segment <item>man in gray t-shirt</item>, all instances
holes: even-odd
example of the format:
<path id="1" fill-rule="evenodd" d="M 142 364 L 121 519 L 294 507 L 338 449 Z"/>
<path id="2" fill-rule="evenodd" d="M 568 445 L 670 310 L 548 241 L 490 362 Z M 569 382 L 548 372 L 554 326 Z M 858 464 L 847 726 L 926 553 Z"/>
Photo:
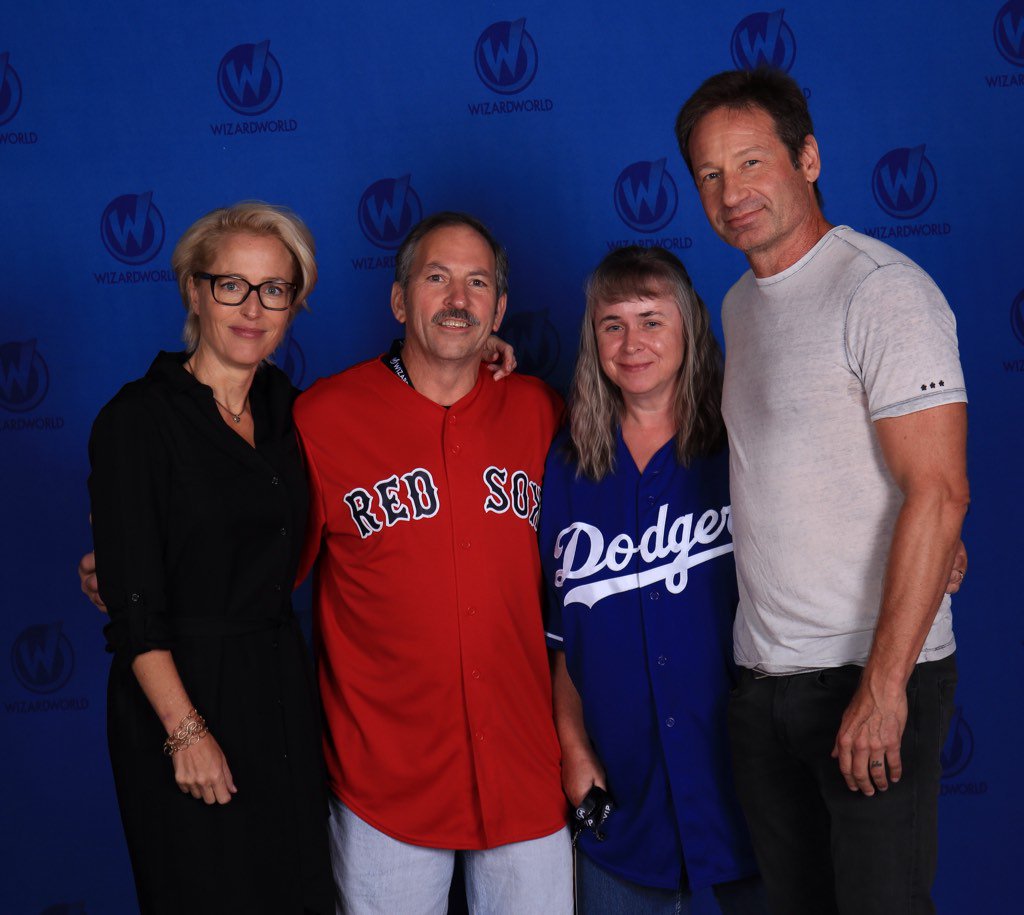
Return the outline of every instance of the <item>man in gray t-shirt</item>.
<path id="1" fill-rule="evenodd" d="M 681 109 L 675 129 L 712 228 L 746 255 L 751 269 L 729 290 L 723 306 L 726 358 L 723 410 L 729 434 L 734 543 L 741 596 L 734 632 L 736 661 L 744 670 L 729 709 L 738 786 L 773 909 L 789 913 L 934 911 L 929 895 L 936 864 L 939 753 L 948 725 L 956 679 L 950 600 L 944 594 L 967 505 L 965 392 L 952 313 L 935 284 L 920 268 L 889 246 L 824 219 L 816 183 L 822 165 L 801 88 L 783 73 L 762 70 L 725 72 L 706 81 Z"/>

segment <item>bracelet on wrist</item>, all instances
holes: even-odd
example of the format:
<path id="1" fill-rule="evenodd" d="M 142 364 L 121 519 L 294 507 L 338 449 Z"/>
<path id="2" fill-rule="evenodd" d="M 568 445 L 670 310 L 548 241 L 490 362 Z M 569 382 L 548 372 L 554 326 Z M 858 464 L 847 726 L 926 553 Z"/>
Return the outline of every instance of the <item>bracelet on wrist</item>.
<path id="1" fill-rule="evenodd" d="M 166 755 L 170 756 L 196 743 L 208 734 L 209 730 L 204 718 L 198 712 L 194 706 L 166 739 L 163 745 L 163 751 Z"/>

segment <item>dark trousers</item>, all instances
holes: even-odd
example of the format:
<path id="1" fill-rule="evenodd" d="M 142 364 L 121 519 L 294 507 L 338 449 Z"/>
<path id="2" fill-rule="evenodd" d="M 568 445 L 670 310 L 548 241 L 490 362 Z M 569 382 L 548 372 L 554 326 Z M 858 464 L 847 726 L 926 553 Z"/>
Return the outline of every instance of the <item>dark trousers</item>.
<path id="1" fill-rule="evenodd" d="M 853 665 L 804 674 L 761 678 L 744 669 L 729 702 L 729 727 L 738 794 L 748 822 L 771 910 L 778 915 L 870 915 L 915 915 L 935 912 L 930 893 L 937 862 L 937 809 L 941 771 L 940 754 L 950 722 L 957 677 L 954 657 L 917 665 L 907 685 L 908 719 L 901 743 L 903 778 L 870 798 L 849 789 L 830 755 L 843 714 L 858 685 L 862 669 Z"/>

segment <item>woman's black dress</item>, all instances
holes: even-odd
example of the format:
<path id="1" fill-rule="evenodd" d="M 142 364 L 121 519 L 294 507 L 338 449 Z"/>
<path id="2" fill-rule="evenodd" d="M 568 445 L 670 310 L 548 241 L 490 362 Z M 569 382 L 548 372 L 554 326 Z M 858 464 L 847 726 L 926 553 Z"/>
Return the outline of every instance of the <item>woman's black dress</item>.
<path id="1" fill-rule="evenodd" d="M 160 353 L 143 379 L 127 384 L 99 414 L 90 439 L 90 486 L 98 577 L 111 620 L 105 631 L 113 659 L 108 689 L 108 738 L 117 792 L 141 908 L 144 913 L 334 913 L 334 902 L 327 845 L 327 812 L 315 687 L 309 656 L 290 604 L 307 511 L 307 486 L 290 416 L 295 391 L 284 374 L 270 365 L 257 370 L 249 397 L 255 425 L 255 448 L 225 425 L 209 390 L 183 369 L 185 354 Z M 238 790 L 228 805 L 208 805 L 178 790 L 170 758 L 161 751 L 166 734 L 130 668 L 134 656 L 150 649 L 170 649 L 189 696 L 221 746 Z"/>

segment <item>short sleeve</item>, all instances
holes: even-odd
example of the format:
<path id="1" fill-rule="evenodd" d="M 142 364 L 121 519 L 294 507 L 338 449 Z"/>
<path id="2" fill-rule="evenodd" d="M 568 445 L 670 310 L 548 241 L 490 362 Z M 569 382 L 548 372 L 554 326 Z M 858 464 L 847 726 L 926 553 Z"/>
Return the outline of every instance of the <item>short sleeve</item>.
<path id="1" fill-rule="evenodd" d="M 564 638 L 562 592 L 553 585 L 557 562 L 554 556 L 554 548 L 559 526 L 557 522 L 557 502 L 564 491 L 560 483 L 561 467 L 556 465 L 560 462 L 555 452 L 558 445 L 558 438 L 548 456 L 543 483 L 541 512 L 538 528 L 538 539 L 544 578 L 544 590 L 543 594 L 545 634 L 548 647 L 553 650 L 564 650 Z"/>
<path id="2" fill-rule="evenodd" d="M 560 596 L 552 586 L 548 579 L 545 584 L 544 603 L 545 635 L 548 649 L 564 651 L 564 634 L 562 620 L 562 605 Z"/>
<path id="3" fill-rule="evenodd" d="M 142 402 L 120 396 L 102 409 L 93 426 L 89 444 L 90 468 L 89 486 L 97 573 L 101 596 L 111 619 L 105 630 L 108 650 L 131 658 L 146 651 L 172 647 L 172 633 L 167 616 L 168 606 L 165 570 L 170 476 L 169 461 L 153 411 Z"/>
<path id="4" fill-rule="evenodd" d="M 876 268 L 865 278 L 850 300 L 845 331 L 845 342 L 849 364 L 863 384 L 872 420 L 904 415 L 939 405 L 967 401 L 966 392 L 959 357 L 955 318 L 940 290 L 926 273 L 912 264 L 891 264 Z"/>

